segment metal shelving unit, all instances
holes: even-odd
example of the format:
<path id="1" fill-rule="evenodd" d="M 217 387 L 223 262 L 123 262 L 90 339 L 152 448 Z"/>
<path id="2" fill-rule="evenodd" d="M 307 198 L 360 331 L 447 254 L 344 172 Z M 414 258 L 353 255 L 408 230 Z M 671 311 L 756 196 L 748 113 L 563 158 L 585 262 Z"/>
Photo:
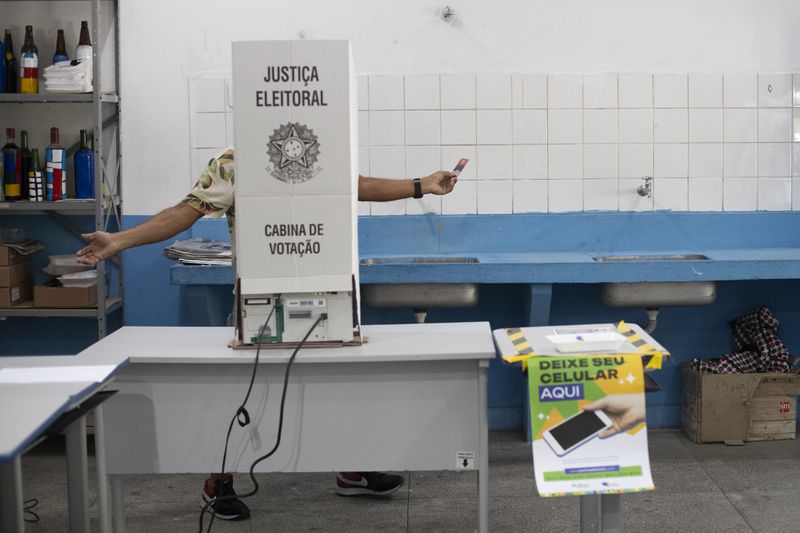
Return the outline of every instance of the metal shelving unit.
<path id="1" fill-rule="evenodd" d="M 75 317 L 92 318 L 96 316 L 97 312 L 96 308 L 34 308 L 30 302 L 13 308 L 1 310 L 0 316 L 9 317 Z M 106 313 L 111 313 L 121 308 L 122 300 L 119 296 L 106 299 L 105 306 Z"/>
<path id="2" fill-rule="evenodd" d="M 74 215 L 93 215 L 95 212 L 95 200 L 90 200 L 70 201 L 48 202 L 28 202 L 24 201 L 14 202 L 0 202 L 0 213 L 27 214 L 40 214 L 46 212 L 55 212 Z"/>
<path id="3" fill-rule="evenodd" d="M 119 7 L 118 0 L 109 3 L 113 12 L 115 52 L 113 59 L 113 67 L 116 88 L 112 91 L 104 89 L 101 74 L 106 66 L 101 63 L 101 0 L 89 0 L 91 4 L 91 31 L 93 47 L 93 93 L 77 94 L 0 94 L 0 105 L 71 104 L 90 105 L 93 121 L 95 172 L 94 187 L 96 200 L 70 200 L 55 202 L 0 202 L 0 215 L 45 215 L 67 228 L 71 232 L 78 235 L 83 232 L 67 217 L 78 215 L 93 216 L 95 232 L 107 230 L 113 217 L 117 228 L 121 228 L 121 213 L 119 119 L 119 95 L 115 92 L 119 87 Z M 7 309 L 0 309 L 0 317 L 80 317 L 97 319 L 99 339 L 107 334 L 107 319 L 109 314 L 122 310 L 123 294 L 123 266 L 120 256 L 97 265 L 97 308 L 53 309 L 35 308 L 30 304 Z M 110 296 L 106 281 L 109 263 L 117 270 L 117 295 Z M 76 146 L 67 148 L 68 153 L 75 152 Z"/>
<path id="4" fill-rule="evenodd" d="M 42 93 L 36 94 L 4 93 L 0 93 L 0 103 L 94 103 L 94 93 L 74 94 L 58 94 Z M 102 104 L 115 104 L 119 103 L 119 95 L 112 93 L 101 95 L 100 99 Z"/>

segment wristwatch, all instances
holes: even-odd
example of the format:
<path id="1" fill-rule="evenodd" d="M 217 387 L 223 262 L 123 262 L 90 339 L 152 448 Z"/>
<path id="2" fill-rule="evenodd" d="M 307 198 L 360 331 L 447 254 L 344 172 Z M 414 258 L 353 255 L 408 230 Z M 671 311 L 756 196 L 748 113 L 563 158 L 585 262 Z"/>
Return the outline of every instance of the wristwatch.
<path id="1" fill-rule="evenodd" d="M 414 192 L 413 198 L 418 199 L 423 197 L 422 187 L 420 178 L 413 178 Z"/>

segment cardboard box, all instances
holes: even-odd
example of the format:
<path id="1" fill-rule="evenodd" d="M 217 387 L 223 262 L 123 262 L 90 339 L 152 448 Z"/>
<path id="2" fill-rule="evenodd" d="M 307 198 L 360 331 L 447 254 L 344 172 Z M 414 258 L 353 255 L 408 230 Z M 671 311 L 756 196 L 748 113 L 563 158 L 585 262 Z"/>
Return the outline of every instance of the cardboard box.
<path id="1" fill-rule="evenodd" d="M 692 441 L 700 443 L 795 439 L 797 396 L 800 392 L 800 375 L 784 373 L 714 374 L 704 374 L 693 369 L 690 363 L 684 363 L 681 369 L 682 379 L 681 428 Z"/>
<path id="2" fill-rule="evenodd" d="M 16 250 L 10 247 L 4 245 L 0 245 L 0 266 L 8 266 L 25 260 L 27 257 Z"/>
<path id="3" fill-rule="evenodd" d="M 0 287 L 0 308 L 6 308 L 15 307 L 31 300 L 32 294 L 33 283 L 31 279 L 26 279 L 17 283 L 16 283 L 9 287 Z"/>
<path id="4" fill-rule="evenodd" d="M 0 287 L 8 288 L 17 285 L 26 280 L 32 279 L 32 273 L 31 260 L 25 259 L 9 266 L 0 266 Z"/>
<path id="5" fill-rule="evenodd" d="M 57 281 L 53 280 L 43 285 L 38 285 L 34 287 L 34 307 L 41 308 L 78 308 L 95 307 L 97 303 L 97 289 L 96 284 L 89 287 L 63 287 L 59 285 Z"/>

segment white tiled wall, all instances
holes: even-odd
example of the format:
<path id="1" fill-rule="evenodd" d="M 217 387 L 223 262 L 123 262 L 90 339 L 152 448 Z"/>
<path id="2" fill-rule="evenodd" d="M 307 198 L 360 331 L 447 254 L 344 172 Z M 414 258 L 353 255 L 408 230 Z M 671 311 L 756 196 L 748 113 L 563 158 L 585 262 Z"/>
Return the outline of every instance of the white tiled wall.
<path id="1" fill-rule="evenodd" d="M 359 206 L 360 215 L 421 214 L 477 214 L 586 211 L 647 211 L 651 210 L 714 211 L 800 210 L 800 74 L 604 74 L 598 75 L 476 74 L 358 76 L 360 174 L 391 178 L 421 176 L 441 168 L 450 169 L 462 156 L 471 159 L 454 193 L 446 196 Z M 210 156 L 232 142 L 228 81 L 223 77 L 192 77 L 190 83 L 192 169 L 195 177 Z M 637 195 L 642 176 L 654 176 L 652 198 Z"/>

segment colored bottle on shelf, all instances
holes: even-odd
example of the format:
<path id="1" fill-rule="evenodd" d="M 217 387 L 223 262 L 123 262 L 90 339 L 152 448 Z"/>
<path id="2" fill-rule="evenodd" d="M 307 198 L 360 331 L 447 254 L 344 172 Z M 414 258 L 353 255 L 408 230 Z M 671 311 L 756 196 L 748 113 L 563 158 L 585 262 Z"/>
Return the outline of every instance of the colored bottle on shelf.
<path id="1" fill-rule="evenodd" d="M 66 151 L 60 145 L 59 132 L 58 128 L 52 127 L 50 133 L 50 138 L 51 144 L 46 148 L 45 155 L 45 167 L 46 199 L 49 201 L 57 201 L 67 198 L 66 183 L 66 161 L 67 163 Z"/>
<path id="2" fill-rule="evenodd" d="M 3 190 L 0 194 L 0 200 L 9 201 L 20 199 L 21 189 L 21 155 L 19 147 L 15 143 L 15 128 L 6 128 L 8 142 L 3 147 Z"/>
<path id="3" fill-rule="evenodd" d="M 25 39 L 20 54 L 19 79 L 19 93 L 34 94 L 38 93 L 39 87 L 39 62 L 38 49 L 34 43 L 32 26 L 28 25 L 26 29 Z"/>
<path id="4" fill-rule="evenodd" d="M 37 148 L 32 149 L 31 167 L 28 172 L 29 200 L 33 202 L 42 202 L 45 198 L 45 188 L 44 179 L 39 160 L 39 152 Z"/>
<path id="5" fill-rule="evenodd" d="M 56 49 L 53 58 L 53 64 L 61 62 L 70 61 L 69 55 L 66 50 L 64 31 L 63 29 L 58 29 L 57 34 L 57 38 Z"/>
<path id="6" fill-rule="evenodd" d="M 32 166 L 32 153 L 28 145 L 28 132 L 22 129 L 20 133 L 21 137 L 20 147 L 21 159 L 21 177 L 22 181 L 21 186 L 21 195 L 22 199 L 29 199 L 29 173 Z"/>
<path id="7" fill-rule="evenodd" d="M 90 62 L 88 77 L 88 84 L 91 85 L 93 81 L 93 67 L 90 65 L 93 57 L 93 51 L 91 42 L 89 29 L 87 21 L 81 21 L 81 27 L 78 46 L 76 46 L 74 59 L 81 62 L 88 61 Z"/>
<path id="8" fill-rule="evenodd" d="M 75 51 L 75 59 L 81 61 L 92 59 L 92 48 L 89 29 L 87 21 L 81 21 L 81 27 L 79 41 Z"/>
<path id="9" fill-rule="evenodd" d="M 75 179 L 76 197 L 80 199 L 87 199 L 94 198 L 94 155 L 89 143 L 88 130 L 80 130 L 80 148 L 74 155 L 74 165 Z"/>
<path id="10" fill-rule="evenodd" d="M 10 28 L 6 29 L 4 39 L 5 63 L 5 92 L 10 93 L 17 93 L 17 61 L 13 49 L 13 42 Z"/>

